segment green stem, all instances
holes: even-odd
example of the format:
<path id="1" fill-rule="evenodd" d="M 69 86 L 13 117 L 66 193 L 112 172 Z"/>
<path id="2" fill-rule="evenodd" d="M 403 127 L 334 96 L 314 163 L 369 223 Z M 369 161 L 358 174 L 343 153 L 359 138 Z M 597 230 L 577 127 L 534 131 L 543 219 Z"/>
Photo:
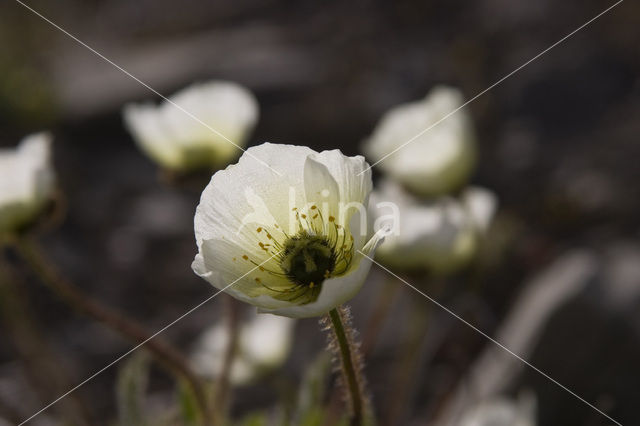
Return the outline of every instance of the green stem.
<path id="1" fill-rule="evenodd" d="M 340 352 L 342 364 L 342 369 L 350 397 L 352 411 L 351 426 L 359 426 L 363 424 L 363 417 L 364 405 L 362 391 L 359 378 L 359 371 L 356 367 L 356 349 L 353 345 L 351 337 L 346 329 L 343 313 L 338 309 L 342 308 L 334 308 L 329 313 L 332 327 Z"/>
<path id="2" fill-rule="evenodd" d="M 20 238 L 14 241 L 14 246 L 23 260 L 27 263 L 42 283 L 46 285 L 51 289 L 65 302 L 76 310 L 101 322 L 138 344 L 143 342 L 146 349 L 163 365 L 170 371 L 183 378 L 192 389 L 202 414 L 204 424 L 208 426 L 213 425 L 212 412 L 209 408 L 205 392 L 200 381 L 192 371 L 183 355 L 167 342 L 152 334 L 136 321 L 88 296 L 72 283 L 64 278 L 44 257 L 34 244 L 24 238 Z"/>

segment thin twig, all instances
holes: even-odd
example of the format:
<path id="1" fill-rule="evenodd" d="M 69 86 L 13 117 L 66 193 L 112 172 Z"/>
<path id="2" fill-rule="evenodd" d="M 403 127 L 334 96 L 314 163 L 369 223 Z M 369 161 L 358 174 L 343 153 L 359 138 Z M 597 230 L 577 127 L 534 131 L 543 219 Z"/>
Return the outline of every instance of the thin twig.
<path id="1" fill-rule="evenodd" d="M 21 361 L 28 379 L 39 395 L 46 400 L 52 398 L 51 392 L 58 393 L 69 387 L 69 379 L 66 370 L 42 334 L 24 287 L 8 263 L 0 259 L 0 314 L 7 329 L 7 333 L 12 341 Z M 62 404 L 61 413 L 68 423 L 81 425 L 91 424 L 89 412 L 76 395 Z"/>
<path id="2" fill-rule="evenodd" d="M 197 377 L 192 371 L 183 355 L 166 341 L 158 337 L 148 340 L 152 335 L 138 322 L 86 295 L 77 287 L 62 276 L 52 264 L 48 262 L 33 242 L 24 237 L 14 240 L 14 246 L 20 255 L 42 282 L 53 290 L 61 299 L 80 312 L 101 322 L 125 336 L 136 343 L 147 341 L 145 347 L 158 361 L 172 372 L 183 378 L 191 387 L 200 407 L 205 425 L 212 425 L 213 421 L 205 393 L 201 383 Z"/>

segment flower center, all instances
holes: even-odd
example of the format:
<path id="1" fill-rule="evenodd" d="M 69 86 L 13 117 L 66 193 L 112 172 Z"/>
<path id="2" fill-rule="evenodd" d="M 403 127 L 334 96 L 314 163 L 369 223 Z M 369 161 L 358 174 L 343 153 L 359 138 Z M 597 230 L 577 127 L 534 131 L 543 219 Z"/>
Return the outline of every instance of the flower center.
<path id="1" fill-rule="evenodd" d="M 288 234 L 277 224 L 258 226 L 255 231 L 257 245 L 267 256 L 271 256 L 273 263 L 243 253 L 241 259 L 254 265 L 253 280 L 259 286 L 254 289 L 253 295 L 267 294 L 276 299 L 301 305 L 314 302 L 319 296 L 324 280 L 348 273 L 352 263 L 355 249 L 354 238 L 349 231 L 337 222 L 335 217 L 329 215 L 326 220 L 316 205 L 312 205 L 303 213 L 294 208 L 298 229 L 297 233 L 292 236 Z M 233 261 L 239 260 L 234 257 Z"/>
<path id="2" fill-rule="evenodd" d="M 295 236 L 290 238 L 285 242 L 283 251 L 281 256 L 280 265 L 283 271 L 291 281 L 297 284 L 310 287 L 320 286 L 324 280 L 329 277 L 335 268 L 336 264 L 336 254 L 327 238 L 321 236 L 309 234 L 307 231 L 302 231 Z"/>

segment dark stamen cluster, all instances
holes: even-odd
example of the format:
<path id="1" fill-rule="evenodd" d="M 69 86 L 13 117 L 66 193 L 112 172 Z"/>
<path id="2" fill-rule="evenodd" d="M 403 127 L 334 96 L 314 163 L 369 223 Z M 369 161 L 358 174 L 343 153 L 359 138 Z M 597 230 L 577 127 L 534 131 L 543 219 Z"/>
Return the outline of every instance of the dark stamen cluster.
<path id="1" fill-rule="evenodd" d="M 293 283 L 311 288 L 321 285 L 324 280 L 329 277 L 335 268 L 337 257 L 334 248 L 325 237 L 311 234 L 305 231 L 301 231 L 300 233 L 286 241 L 285 246 L 280 257 L 280 264 L 282 269 L 287 276 Z"/>

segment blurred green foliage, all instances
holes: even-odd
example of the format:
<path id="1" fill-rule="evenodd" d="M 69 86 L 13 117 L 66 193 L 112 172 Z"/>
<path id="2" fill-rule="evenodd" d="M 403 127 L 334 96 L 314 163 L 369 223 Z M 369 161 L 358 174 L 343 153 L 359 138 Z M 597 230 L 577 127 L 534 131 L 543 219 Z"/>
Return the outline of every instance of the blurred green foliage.
<path id="1" fill-rule="evenodd" d="M 150 361 L 148 354 L 144 351 L 138 351 L 133 354 L 125 363 L 119 372 L 116 384 L 116 394 L 119 422 L 123 426 L 144 426 L 148 424 L 145 415 L 145 399 L 148 387 L 149 366 Z"/>
<path id="2" fill-rule="evenodd" d="M 14 6 L 2 9 L 0 32 L 0 107 L 0 126 L 31 131 L 35 128 L 49 127 L 56 121 L 56 107 L 54 91 L 50 84 L 51 80 L 48 75 L 49 71 L 44 68 L 45 59 L 39 55 L 51 54 L 51 37 L 43 32 L 49 30 Z"/>

